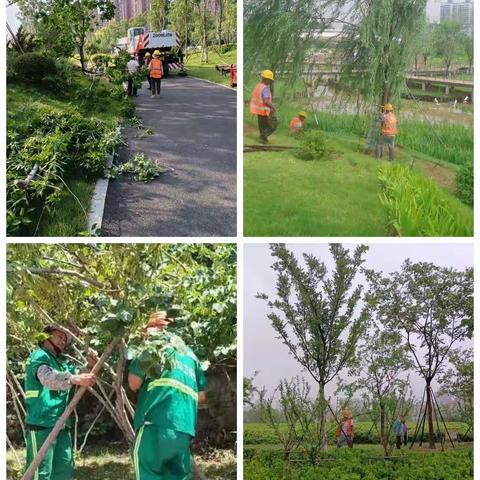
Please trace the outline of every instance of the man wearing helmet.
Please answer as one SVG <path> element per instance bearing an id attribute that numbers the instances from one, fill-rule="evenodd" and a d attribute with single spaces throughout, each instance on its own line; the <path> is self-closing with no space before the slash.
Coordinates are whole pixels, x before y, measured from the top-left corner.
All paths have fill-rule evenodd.
<path id="1" fill-rule="evenodd" d="M 293 134 L 297 134 L 301 132 L 303 130 L 304 124 L 305 121 L 307 117 L 307 113 L 304 111 L 298 112 L 298 116 L 293 117 L 289 125 L 289 132 Z"/>
<path id="2" fill-rule="evenodd" d="M 381 135 L 378 143 L 376 149 L 376 158 L 382 158 L 383 154 L 384 145 L 387 144 L 389 151 L 389 160 L 392 161 L 394 160 L 395 139 L 398 132 L 397 127 L 397 120 L 393 112 L 393 108 L 392 104 L 388 103 L 383 106 L 383 112 L 381 115 Z"/>
<path id="3" fill-rule="evenodd" d="M 276 110 L 272 102 L 272 87 L 274 80 L 273 72 L 269 70 L 264 70 L 261 74 L 261 82 L 256 85 L 252 93 L 250 103 L 250 112 L 258 117 L 258 125 L 260 136 L 260 143 L 264 144 L 268 144 L 268 137 L 276 130 L 278 123 L 275 114 Z"/>
<path id="4" fill-rule="evenodd" d="M 196 432 L 198 404 L 206 401 L 205 391 L 206 380 L 199 361 L 191 349 L 185 345 L 179 337 L 175 337 L 169 352 L 173 367 L 164 369 L 159 378 L 150 378 L 142 370 L 138 361 L 134 359 L 129 368 L 128 384 L 131 390 L 139 393 L 133 422 L 136 435 L 134 450 L 134 463 L 136 480 L 153 480 L 157 479 L 186 480 L 191 478 L 191 464 L 190 443 Z M 151 316 L 145 328 L 145 336 L 154 335 L 157 331 L 161 331 L 173 321 L 165 312 L 155 312 Z"/>
<path id="5" fill-rule="evenodd" d="M 26 469 L 32 463 L 42 445 L 69 403 L 72 386 L 92 387 L 96 381 L 95 374 L 81 373 L 63 357 L 63 352 L 70 344 L 72 339 L 66 330 L 56 325 L 49 325 L 43 330 L 47 337 L 39 343 L 39 347 L 31 353 L 27 362 L 25 376 L 25 400 L 26 410 L 27 450 Z M 35 480 L 70 480 L 73 476 L 73 464 L 72 445 L 70 432 L 71 420 L 68 419 L 63 429 L 49 448 L 43 460 L 35 474 Z M 93 367 L 98 359 L 95 352 L 90 351 L 87 356 L 88 366 Z"/>
<path id="6" fill-rule="evenodd" d="M 348 409 L 344 409 L 342 418 L 340 418 L 338 422 L 338 426 L 336 432 L 337 444 L 337 448 L 339 448 L 346 443 L 349 448 L 353 448 L 354 427 L 353 420 Z"/>

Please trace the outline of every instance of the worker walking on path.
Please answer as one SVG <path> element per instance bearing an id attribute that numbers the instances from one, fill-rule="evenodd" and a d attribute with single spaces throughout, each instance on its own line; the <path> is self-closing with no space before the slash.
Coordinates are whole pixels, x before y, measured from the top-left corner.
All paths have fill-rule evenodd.
<path id="1" fill-rule="evenodd" d="M 43 331 L 49 337 L 41 342 L 38 348 L 31 353 L 26 365 L 25 380 L 26 432 L 26 470 L 34 460 L 37 454 L 58 420 L 68 406 L 72 386 L 92 387 L 96 382 L 95 374 L 88 373 L 78 374 L 78 369 L 66 361 L 62 354 L 71 342 L 71 338 L 62 330 L 54 325 L 49 325 Z M 74 468 L 70 428 L 72 423 L 69 418 L 60 434 L 50 446 L 45 456 L 33 478 L 37 480 L 72 480 Z M 87 356 L 88 365 L 92 368 L 98 360 L 95 351 L 90 351 Z"/>
<path id="2" fill-rule="evenodd" d="M 343 417 L 338 421 L 338 426 L 336 431 L 337 445 L 338 449 L 346 443 L 349 448 L 353 448 L 354 429 L 353 420 L 348 409 L 344 409 L 343 413 Z"/>
<path id="3" fill-rule="evenodd" d="M 298 112 L 298 116 L 293 117 L 291 121 L 290 120 L 289 129 L 290 133 L 297 134 L 301 132 L 302 131 L 304 127 L 304 123 L 307 117 L 307 113 L 304 111 Z"/>
<path id="4" fill-rule="evenodd" d="M 159 50 L 155 50 L 153 55 L 153 59 L 151 61 L 149 65 L 149 70 L 151 81 L 152 98 L 156 97 L 160 97 L 161 85 L 161 80 L 164 73 L 163 68 L 163 64 Z"/>
<path id="5" fill-rule="evenodd" d="M 136 434 L 134 450 L 134 463 L 136 480 L 154 480 L 158 479 L 187 480 L 191 478 L 191 464 L 190 443 L 196 432 L 198 404 L 206 401 L 205 391 L 206 380 L 199 361 L 191 349 L 185 345 L 179 337 L 171 335 L 175 346 L 169 348 L 168 354 L 172 362 L 172 367 L 165 369 L 159 378 L 151 378 L 146 375 L 137 359 L 133 360 L 129 369 L 128 383 L 131 390 L 139 392 L 133 424 Z M 161 331 L 173 321 L 165 312 L 154 312 L 146 326 L 146 335 L 155 336 L 156 331 Z"/>
<path id="6" fill-rule="evenodd" d="M 136 96 L 137 94 L 137 88 L 135 84 L 135 80 L 134 78 L 139 69 L 139 64 L 137 60 L 136 61 L 135 56 L 132 55 L 130 60 L 129 61 L 126 66 L 128 73 L 128 95 L 131 96 Z"/>
<path id="7" fill-rule="evenodd" d="M 272 71 L 268 70 L 264 70 L 261 74 L 261 82 L 256 85 L 252 93 L 250 103 L 250 112 L 258 117 L 258 125 L 260 136 L 260 143 L 264 144 L 268 144 L 268 138 L 276 129 L 278 125 L 278 122 L 275 115 L 276 110 L 272 102 L 272 92 L 271 87 L 274 81 L 274 76 Z"/>
<path id="8" fill-rule="evenodd" d="M 389 152 L 389 160 L 392 161 L 394 160 L 395 139 L 398 132 L 397 127 L 397 120 L 393 112 L 393 108 L 392 104 L 388 103 L 383 106 L 383 113 L 381 113 L 381 135 L 376 148 L 376 158 L 382 158 L 384 146 L 387 143 Z"/>
<path id="9" fill-rule="evenodd" d="M 151 56 L 152 55 L 148 52 L 147 52 L 144 57 L 144 64 L 147 68 L 148 70 L 147 75 L 147 79 L 149 86 L 148 85 L 148 90 L 151 90 L 152 87 L 151 82 L 149 67 L 150 64 L 152 59 Z"/>

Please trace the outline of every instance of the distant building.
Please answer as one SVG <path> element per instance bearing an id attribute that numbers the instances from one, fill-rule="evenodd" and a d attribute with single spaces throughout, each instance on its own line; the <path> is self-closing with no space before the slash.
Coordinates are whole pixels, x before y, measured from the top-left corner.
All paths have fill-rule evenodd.
<path id="1" fill-rule="evenodd" d="M 115 20 L 119 21 L 123 20 L 127 20 L 131 18 L 141 14 L 151 9 L 151 0 L 114 0 L 116 8 L 115 16 Z"/>
<path id="2" fill-rule="evenodd" d="M 452 0 L 448 0 L 448 3 L 441 4 L 440 17 L 440 22 L 449 21 L 455 21 L 461 24 L 465 32 L 470 35 L 473 35 L 473 1 L 467 0 L 459 2 L 455 2 Z"/>

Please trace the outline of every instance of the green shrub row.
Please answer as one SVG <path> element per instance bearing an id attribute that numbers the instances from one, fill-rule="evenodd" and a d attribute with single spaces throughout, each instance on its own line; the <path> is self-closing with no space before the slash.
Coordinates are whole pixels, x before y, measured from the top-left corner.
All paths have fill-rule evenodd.
<path id="1" fill-rule="evenodd" d="M 280 479 L 299 480 L 414 480 L 466 480 L 473 479 L 473 453 L 469 451 L 455 451 L 431 453 L 401 452 L 396 459 L 388 460 L 374 459 L 370 452 L 357 450 L 342 449 L 331 451 L 327 457 L 330 461 L 319 461 L 318 465 L 298 464 L 287 464 L 282 458 L 269 454 L 261 453 L 244 460 L 244 480 L 276 480 Z"/>
<path id="2" fill-rule="evenodd" d="M 387 210 L 389 225 L 395 233 L 401 236 L 473 236 L 473 215 L 472 211 L 440 188 L 434 181 L 419 174 L 404 165 L 391 165 L 380 170 L 379 177 L 381 188 L 380 200 Z"/>

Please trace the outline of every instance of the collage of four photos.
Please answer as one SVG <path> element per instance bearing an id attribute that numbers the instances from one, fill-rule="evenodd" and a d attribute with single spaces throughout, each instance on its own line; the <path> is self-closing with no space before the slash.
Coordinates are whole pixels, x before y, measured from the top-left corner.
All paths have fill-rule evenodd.
<path id="1" fill-rule="evenodd" d="M 5 314 L 5 421 L 4 478 L 11 480 L 474 480 L 474 259 L 478 246 L 474 231 L 474 28 L 478 14 L 471 0 L 10 0 L 6 3 L 5 92 L 6 177 L 3 251 Z"/>

